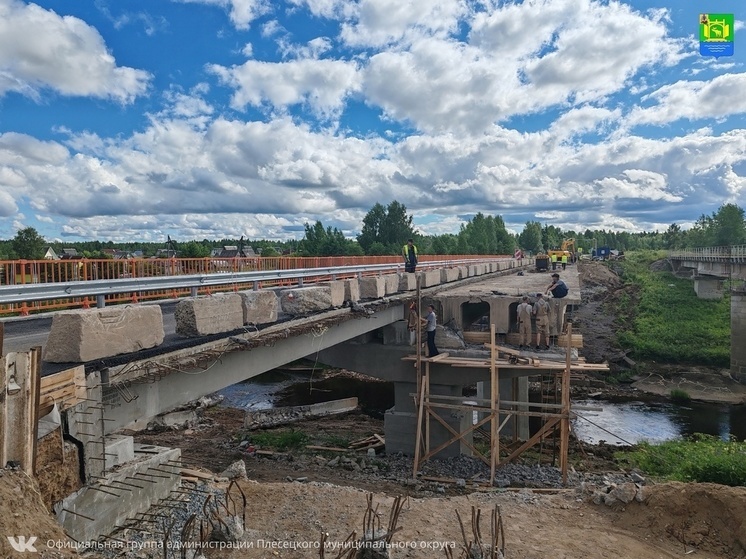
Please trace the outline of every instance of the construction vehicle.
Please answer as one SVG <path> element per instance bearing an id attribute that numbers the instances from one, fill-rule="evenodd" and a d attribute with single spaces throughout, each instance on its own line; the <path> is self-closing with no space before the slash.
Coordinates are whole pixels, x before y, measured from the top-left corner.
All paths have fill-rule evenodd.
<path id="1" fill-rule="evenodd" d="M 568 256 L 568 262 L 576 262 L 576 244 L 574 238 L 568 238 L 563 241 L 559 250 L 555 249 L 548 250 L 548 256 L 551 258 L 555 254 L 560 262 L 563 256 Z"/>

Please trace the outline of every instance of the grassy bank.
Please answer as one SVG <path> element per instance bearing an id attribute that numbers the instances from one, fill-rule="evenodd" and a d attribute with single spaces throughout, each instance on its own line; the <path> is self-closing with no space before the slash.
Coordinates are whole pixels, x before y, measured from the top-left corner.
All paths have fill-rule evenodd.
<path id="1" fill-rule="evenodd" d="M 696 298 L 691 280 L 677 278 L 670 273 L 651 271 L 650 266 L 653 262 L 665 257 L 665 253 L 653 251 L 628 252 L 625 261 L 614 262 L 613 266 L 620 269 L 625 288 L 616 301 L 616 312 L 624 324 L 617 337 L 622 348 L 633 348 L 635 358 L 668 363 L 682 363 L 728 367 L 730 348 L 730 300 L 727 292 L 721 301 L 709 301 Z"/>
<path id="2" fill-rule="evenodd" d="M 746 442 L 728 441 L 705 435 L 697 435 L 689 440 L 679 440 L 669 441 L 656 445 L 645 443 L 640 444 L 637 450 L 629 452 L 617 452 L 616 460 L 624 467 L 638 468 L 646 474 L 662 479 L 689 482 L 708 482 L 734 486 L 746 486 Z"/>

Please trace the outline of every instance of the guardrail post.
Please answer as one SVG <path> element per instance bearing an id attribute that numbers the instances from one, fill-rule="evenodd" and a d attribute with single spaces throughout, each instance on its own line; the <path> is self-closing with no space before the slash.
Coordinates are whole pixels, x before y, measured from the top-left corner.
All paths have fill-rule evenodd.
<path id="1" fill-rule="evenodd" d="M 198 295 L 198 288 L 196 287 L 191 287 L 190 290 L 190 296 L 196 298 Z"/>
<path id="2" fill-rule="evenodd" d="M 260 289 L 259 284 L 260 282 L 258 281 L 254 281 L 253 284 L 253 291 L 257 291 Z"/>
<path id="3" fill-rule="evenodd" d="M 96 307 L 99 308 L 104 308 L 105 306 L 105 296 L 103 295 L 97 295 L 96 298 Z"/>
<path id="4" fill-rule="evenodd" d="M 298 279 L 298 287 L 303 287 L 303 278 L 301 277 L 299 278 Z"/>

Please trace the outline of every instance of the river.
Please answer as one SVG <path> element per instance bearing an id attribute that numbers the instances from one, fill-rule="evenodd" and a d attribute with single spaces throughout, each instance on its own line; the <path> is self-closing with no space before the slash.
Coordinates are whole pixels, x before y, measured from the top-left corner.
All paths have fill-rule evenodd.
<path id="1" fill-rule="evenodd" d="M 732 436 L 739 440 L 746 440 L 746 405 L 736 406 L 693 402 L 681 405 L 668 402 L 645 402 L 627 399 L 605 400 L 590 399 L 573 401 L 573 405 L 602 408 L 601 412 L 577 412 L 579 417 L 573 421 L 573 430 L 577 437 L 589 443 L 598 443 L 601 439 L 610 444 L 636 443 L 644 440 L 653 443 L 703 433 L 726 439 Z M 266 409 L 276 406 L 303 405 L 348 397 L 357 396 L 362 410 L 374 417 L 382 418 L 385 410 L 394 405 L 393 383 L 363 380 L 359 377 L 339 375 L 321 379 L 318 370 L 313 376 L 306 371 L 274 370 L 249 381 L 230 386 L 219 393 L 224 397 L 224 405 L 245 409 Z"/>

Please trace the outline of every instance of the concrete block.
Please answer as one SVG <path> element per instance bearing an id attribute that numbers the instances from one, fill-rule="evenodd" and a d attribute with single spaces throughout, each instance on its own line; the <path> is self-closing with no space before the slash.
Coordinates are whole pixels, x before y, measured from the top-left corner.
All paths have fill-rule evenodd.
<path id="1" fill-rule="evenodd" d="M 111 434 L 106 436 L 104 440 L 105 444 L 105 469 L 108 470 L 125 463 L 135 460 L 134 445 L 134 440 L 132 436 L 128 436 L 115 434 Z"/>
<path id="2" fill-rule="evenodd" d="M 396 294 L 399 290 L 399 285 L 400 279 L 399 274 L 387 274 L 383 276 L 385 287 L 386 295 L 391 295 Z"/>
<path id="3" fill-rule="evenodd" d="M 331 301 L 331 306 L 335 308 L 343 307 L 342 306 L 345 300 L 345 283 L 340 280 L 334 280 L 336 281 L 324 282 L 315 285 L 322 287 L 327 287 L 330 289 Z"/>
<path id="4" fill-rule="evenodd" d="M 50 332 L 44 351 L 43 359 L 48 362 L 60 363 L 71 362 L 80 363 L 158 346 L 163 342 L 164 333 L 161 309 L 158 305 L 130 305 L 96 309 L 90 309 L 58 312 L 54 315 Z"/>
<path id="5" fill-rule="evenodd" d="M 264 324 L 276 322 L 278 318 L 278 308 L 279 304 L 277 294 L 271 290 L 259 290 L 257 291 L 242 291 L 238 293 L 241 298 L 243 317 L 243 323 Z"/>
<path id="6" fill-rule="evenodd" d="M 416 290 L 416 273 L 401 273 L 399 276 L 399 291 L 409 291 Z"/>
<path id="7" fill-rule="evenodd" d="M 194 337 L 226 332 L 241 328 L 244 323 L 244 315 L 242 297 L 238 294 L 219 294 L 205 297 L 188 298 L 179 302 L 175 307 L 176 332 L 180 337 Z"/>
<path id="8" fill-rule="evenodd" d="M 358 302 L 360 299 L 360 287 L 358 279 L 348 279 L 344 281 L 344 296 L 345 300 L 354 302 Z"/>
<path id="9" fill-rule="evenodd" d="M 466 266 L 460 266 L 458 267 L 459 275 L 459 279 L 465 279 L 469 277 L 468 267 Z"/>
<path id="10" fill-rule="evenodd" d="M 386 290 L 385 281 L 382 276 L 377 276 L 373 277 L 364 277 L 359 280 L 360 290 L 360 295 L 361 299 L 375 299 L 384 297 L 386 294 Z"/>
<path id="11" fill-rule="evenodd" d="M 456 281 L 459 279 L 459 268 L 444 268 L 440 270 L 441 274 L 441 283 L 448 283 Z"/>
<path id="12" fill-rule="evenodd" d="M 469 268 L 469 277 L 473 277 L 478 275 L 477 266 L 475 265 L 470 265 Z"/>
<path id="13" fill-rule="evenodd" d="M 280 295 L 281 307 L 283 312 L 293 315 L 302 315 L 327 310 L 332 307 L 332 295 L 331 288 L 327 286 L 316 286 L 283 290 Z"/>
<path id="14" fill-rule="evenodd" d="M 135 445 L 135 450 L 147 450 L 147 454 L 137 453 L 137 460 L 122 465 L 115 471 L 107 473 L 106 478 L 92 487 L 100 487 L 103 491 L 93 490 L 88 484 L 58 503 L 54 507 L 57 520 L 69 536 L 82 543 L 93 542 L 101 536 L 111 533 L 116 525 L 122 526 L 126 520 L 146 511 L 155 503 L 168 497 L 170 493 L 179 487 L 181 479 L 179 474 L 170 475 L 152 471 L 152 468 L 167 470 L 173 470 L 166 461 L 180 461 L 181 449 L 171 449 L 149 445 Z M 143 482 L 132 481 L 139 479 Z M 157 473 L 158 477 L 152 476 Z"/>
<path id="15" fill-rule="evenodd" d="M 440 271 L 441 270 L 437 269 L 421 272 L 421 287 L 426 288 L 436 286 L 440 284 Z"/>

